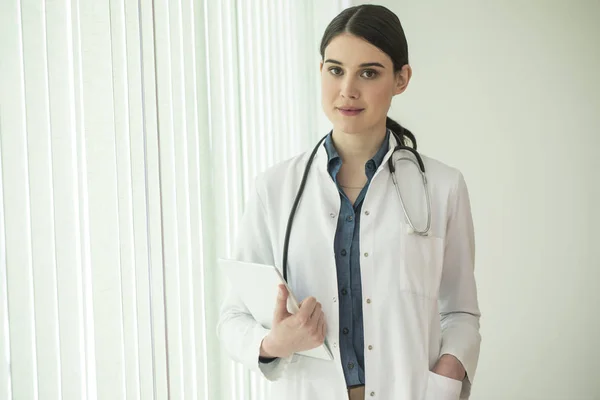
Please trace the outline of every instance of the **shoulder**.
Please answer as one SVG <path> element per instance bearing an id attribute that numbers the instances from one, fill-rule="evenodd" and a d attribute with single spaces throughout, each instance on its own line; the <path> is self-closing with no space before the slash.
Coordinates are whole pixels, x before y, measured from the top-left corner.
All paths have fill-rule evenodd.
<path id="1" fill-rule="evenodd" d="M 256 185 L 260 192 L 269 192 L 284 185 L 286 186 L 295 185 L 296 181 L 300 181 L 308 160 L 310 153 L 306 151 L 297 155 L 279 162 L 268 168 L 256 176 Z"/>
<path id="2" fill-rule="evenodd" d="M 462 178 L 462 174 L 460 170 L 456 167 L 448 164 L 439 160 L 428 156 L 423 154 L 420 154 L 424 164 L 428 180 L 430 181 L 434 181 L 437 183 L 455 183 Z"/>
<path id="3" fill-rule="evenodd" d="M 421 154 L 425 168 L 427 180 L 430 187 L 434 188 L 436 193 L 444 198 L 450 199 L 462 195 L 468 195 L 467 185 L 462 171 L 456 167 L 448 164 L 437 159 Z"/>

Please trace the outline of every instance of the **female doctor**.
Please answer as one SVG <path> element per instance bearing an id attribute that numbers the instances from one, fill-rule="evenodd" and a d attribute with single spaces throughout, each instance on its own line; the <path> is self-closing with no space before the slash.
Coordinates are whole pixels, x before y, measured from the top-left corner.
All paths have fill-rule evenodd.
<path id="1" fill-rule="evenodd" d="M 238 233 L 235 255 L 237 260 L 275 265 L 284 273 L 291 289 L 302 302 L 299 313 L 291 315 L 286 308 L 288 292 L 281 286 L 271 330 L 258 324 L 235 293 L 230 292 L 222 307 L 217 331 L 222 345 L 232 358 L 272 382 L 272 399 L 303 400 L 379 399 L 384 400 L 453 400 L 468 399 L 478 360 L 480 346 L 479 311 L 474 274 L 474 236 L 468 191 L 460 171 L 398 145 L 416 148 L 414 135 L 386 116 L 393 97 L 405 91 L 411 77 L 406 39 L 398 17 L 382 6 L 362 5 L 343 10 L 327 27 L 320 46 L 321 58 L 322 106 L 334 129 L 312 150 L 279 164 L 258 176 Z M 335 359 L 328 361 L 295 354 L 321 345 L 326 340 Z"/>

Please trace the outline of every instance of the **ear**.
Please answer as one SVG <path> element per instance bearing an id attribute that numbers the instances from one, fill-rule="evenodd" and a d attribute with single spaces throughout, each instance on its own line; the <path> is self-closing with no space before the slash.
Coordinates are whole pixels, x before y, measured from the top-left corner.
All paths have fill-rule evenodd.
<path id="1" fill-rule="evenodd" d="M 320 74 L 322 72 L 323 64 L 324 66 L 323 61 L 321 61 L 320 64 L 319 68 Z"/>
<path id="2" fill-rule="evenodd" d="M 402 94 L 406 89 L 412 76 L 412 69 L 409 64 L 405 64 L 400 71 L 396 72 L 395 77 L 394 95 Z"/>

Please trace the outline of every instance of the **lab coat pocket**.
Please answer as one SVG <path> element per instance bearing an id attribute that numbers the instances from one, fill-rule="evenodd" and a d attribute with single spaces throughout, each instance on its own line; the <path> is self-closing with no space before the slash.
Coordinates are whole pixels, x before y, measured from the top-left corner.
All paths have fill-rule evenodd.
<path id="1" fill-rule="evenodd" d="M 459 400 L 462 387 L 462 381 L 455 380 L 429 371 L 428 374 L 427 390 L 426 391 L 425 400 Z"/>
<path id="2" fill-rule="evenodd" d="M 443 259 L 444 243 L 443 239 L 432 235 L 426 236 L 421 236 L 411 232 L 407 225 L 405 225 L 401 237 L 401 242 L 400 247 L 402 264 L 400 285 L 404 290 L 428 297 L 437 298 L 441 274 Z"/>

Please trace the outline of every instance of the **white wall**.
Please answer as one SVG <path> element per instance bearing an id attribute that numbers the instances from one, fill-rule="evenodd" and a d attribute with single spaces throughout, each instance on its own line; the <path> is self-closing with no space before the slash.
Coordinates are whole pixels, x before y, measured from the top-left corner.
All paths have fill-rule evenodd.
<path id="1" fill-rule="evenodd" d="M 597 344 L 600 334 L 600 236 L 597 229 L 600 222 L 600 68 L 600 1 L 425 2 L 386 0 L 374 2 L 389 7 L 401 18 L 409 43 L 409 55 L 415 75 L 407 91 L 395 100 L 390 115 L 397 118 L 416 134 L 422 152 L 462 169 L 470 189 L 477 240 L 476 274 L 482 311 L 482 350 L 472 400 L 515 399 L 600 399 L 600 350 Z"/>

